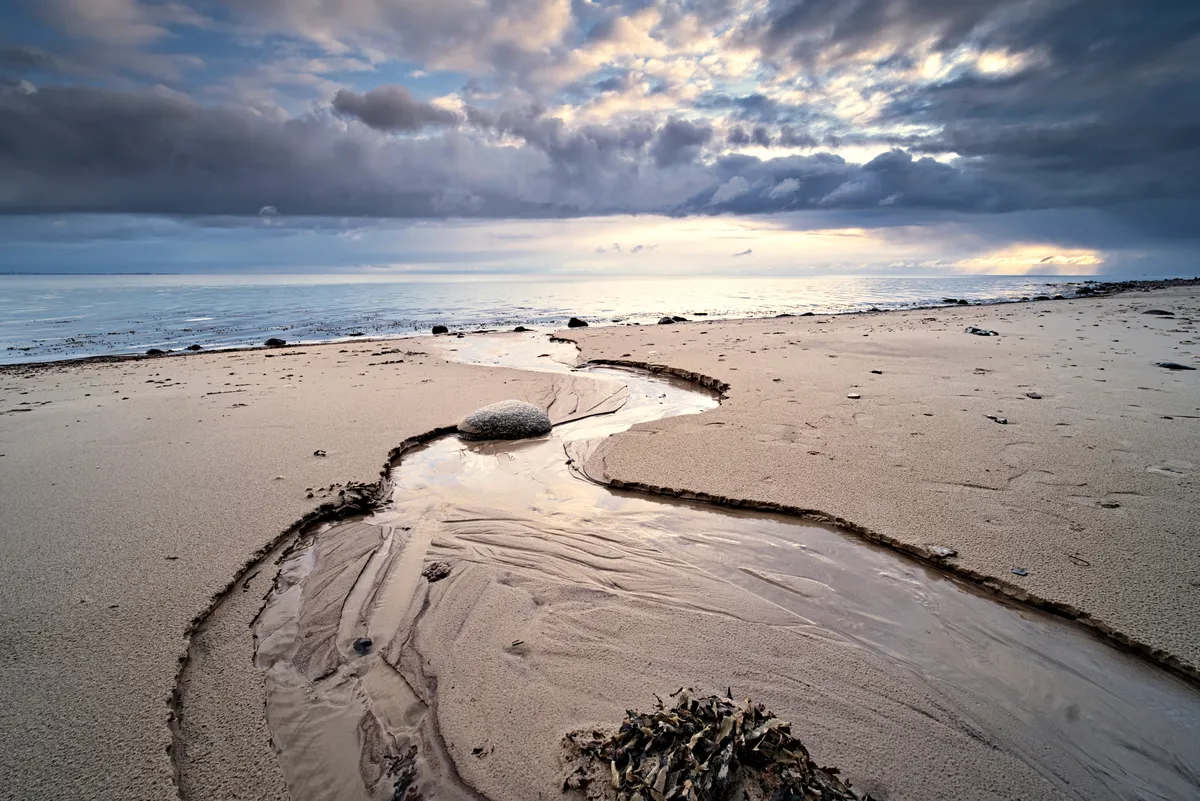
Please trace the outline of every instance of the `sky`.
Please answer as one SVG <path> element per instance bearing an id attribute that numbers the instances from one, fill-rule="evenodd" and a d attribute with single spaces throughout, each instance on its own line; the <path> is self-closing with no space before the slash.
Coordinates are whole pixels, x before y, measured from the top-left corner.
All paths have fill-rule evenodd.
<path id="1" fill-rule="evenodd" d="M 1200 275 L 1200 3 L 1192 0 L 486 0 L 10 0 L 0 5 L 0 272 L 279 272 L 677 274 L 907 274 L 977 273 Z"/>

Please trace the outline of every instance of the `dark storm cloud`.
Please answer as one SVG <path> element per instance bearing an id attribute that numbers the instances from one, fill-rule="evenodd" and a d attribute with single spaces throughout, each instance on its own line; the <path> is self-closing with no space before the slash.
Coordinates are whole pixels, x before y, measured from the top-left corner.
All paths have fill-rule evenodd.
<path id="1" fill-rule="evenodd" d="M 636 121 L 619 125 L 587 125 L 570 129 L 560 118 L 547 115 L 541 107 L 531 106 L 498 112 L 470 107 L 466 110 L 466 119 L 478 128 L 519 137 L 528 144 L 546 153 L 558 164 L 576 163 L 641 149 L 653 138 L 654 130 L 650 124 Z"/>
<path id="2" fill-rule="evenodd" d="M 37 47 L 16 45 L 0 46 L 0 75 L 5 74 L 21 76 L 39 72 L 56 72 L 59 68 L 59 60 L 51 54 Z"/>
<path id="3" fill-rule="evenodd" d="M 1010 211 L 1032 202 L 1041 207 L 1052 202 L 1052 197 L 1032 198 L 1030 189 L 927 158 L 914 159 L 910 154 L 897 150 L 881 155 L 861 166 L 829 154 L 785 157 L 765 161 L 745 156 L 726 157 L 714 165 L 716 184 L 683 203 L 676 213 L 712 212 L 765 213 L 787 210 L 913 208 L 987 212 Z M 729 182 L 736 182 L 745 189 L 732 196 L 720 189 Z"/>
<path id="4" fill-rule="evenodd" d="M 762 147 L 770 147 L 773 143 L 773 134 L 766 125 L 757 125 L 748 131 L 741 126 L 733 126 L 726 135 L 727 143 L 732 146 L 744 146 L 752 143 Z"/>
<path id="5" fill-rule="evenodd" d="M 789 147 L 814 148 L 820 144 L 817 138 L 803 131 L 796 129 L 789 125 L 785 125 L 780 128 L 779 142 L 780 146 Z"/>
<path id="6" fill-rule="evenodd" d="M 709 142 L 713 134 L 711 126 L 705 124 L 676 119 L 670 119 L 659 131 L 650 152 L 656 165 L 661 168 L 692 161 L 698 156 L 701 147 Z"/>
<path id="7" fill-rule="evenodd" d="M 346 89 L 339 90 L 333 98 L 332 105 L 335 111 L 345 116 L 355 118 L 371 128 L 384 131 L 416 131 L 427 126 L 449 126 L 458 123 L 460 116 L 453 112 L 416 99 L 405 86 L 389 85 L 376 88 L 362 94 Z"/>
<path id="8" fill-rule="evenodd" d="M 686 41 L 690 11 L 763 59 L 697 98 L 680 91 L 681 79 L 652 74 L 620 55 L 647 35 L 616 20 L 642 10 L 644 3 L 573 3 L 570 11 L 550 0 L 443 1 L 335 0 L 324 4 L 250 0 L 234 9 L 232 19 L 337 48 L 387 44 L 390 53 L 448 63 L 463 76 L 460 112 L 419 100 L 399 84 L 360 92 L 322 76 L 314 111 L 289 118 L 251 100 L 206 105 L 160 87 L 115 91 L 90 85 L 0 90 L 0 211 L 84 210 L 249 215 L 273 205 L 282 213 L 410 217 L 575 215 L 619 212 L 752 213 L 817 209 L 859 213 L 953 210 L 981 214 L 1057 208 L 1145 207 L 1147 201 L 1191 203 L 1200 190 L 1200 2 L 1045 0 L 810 0 L 774 3 L 747 23 L 720 2 L 661 5 L 660 68 L 679 53 L 667 47 L 675 22 Z M 61 55 L 22 44 L 0 48 L 0 85 L 60 70 Z M 162 9 L 131 18 L 102 36 L 109 43 L 151 37 L 159 47 L 183 24 Z M 859 165 L 827 152 L 762 160 L 728 153 L 728 149 L 751 148 L 854 148 L 882 154 Z M 972 59 L 987 50 L 1012 57 L 990 72 Z M 925 76 L 921 65 L 930 53 L 941 53 L 952 66 Z M 1176 227 L 1188 224 L 1185 215 L 1164 215 Z M 618 55 L 586 55 L 597 44 Z"/>
<path id="9" fill-rule="evenodd" d="M 0 92 L 0 183 L 6 187 L 0 198 L 0 208 L 10 212 L 120 211 L 175 214 L 256 215 L 263 206 L 277 206 L 282 214 L 394 216 L 399 217 L 552 213 L 513 196 L 501 197 L 510 172 L 537 167 L 537 162 L 513 153 L 494 153 L 485 160 L 465 146 L 457 164 L 446 159 L 441 143 L 414 141 L 381 142 L 377 133 L 362 128 L 346 130 L 327 115 L 275 120 L 237 106 L 206 106 L 177 95 L 142 92 L 119 92 L 79 87 L 42 89 L 34 93 Z M 455 179 L 454 168 L 472 168 L 473 181 Z"/>
<path id="10" fill-rule="evenodd" d="M 0 92 L 0 210 L 11 212 L 125 211 L 201 215 L 256 215 L 263 206 L 276 206 L 282 215 L 410 217 L 473 216 L 568 216 L 609 213 L 761 213 L 802 209 L 951 210 L 981 213 L 1132 201 L 1140 197 L 1180 197 L 1196 182 L 1196 169 L 1179 159 L 1173 175 L 1163 169 L 1135 182 L 1142 161 L 1120 152 L 1121 171 L 1103 170 L 1085 181 L 1068 170 L 1055 172 L 1036 159 L 1067 158 L 1070 140 L 1038 143 L 963 139 L 961 147 L 1043 164 L 1004 172 L 975 157 L 949 163 L 895 149 L 861 165 L 827 153 L 762 160 L 747 156 L 699 157 L 714 139 L 711 126 L 675 118 L 656 128 L 646 123 L 573 127 L 536 109 L 496 114 L 468 108 L 461 126 L 436 137 L 383 136 L 366 126 L 342 126 L 330 113 L 278 120 L 234 106 L 207 106 L 173 94 L 109 91 L 83 87 Z M 1195 145 L 1195 129 L 1152 135 L 1167 138 L 1178 154 Z"/>
<path id="11" fill-rule="evenodd" d="M 1094 206 L 1156 198 L 1182 199 L 1200 196 L 1200 4 L 1189 0 L 1155 0 L 1138 4 L 1113 0 L 807 0 L 776 3 L 741 34 L 762 46 L 769 59 L 805 71 L 818 82 L 849 81 L 880 111 L 874 134 L 825 128 L 822 143 L 890 144 L 914 155 L 955 153 L 962 158 L 951 166 L 916 160 L 875 162 L 826 199 L 824 203 L 921 202 L 938 208 L 949 199 L 976 211 L 1065 206 Z M 920 71 L 921 60 L 931 53 L 953 58 L 965 53 L 994 52 L 1012 59 L 990 74 L 969 64 L 931 81 L 895 77 Z M 731 201 L 744 207 L 769 208 L 783 196 L 748 192 Z M 804 192 L 788 193 L 790 208 L 805 201 Z M 896 135 L 888 130 L 921 127 L 926 133 Z M 810 129 L 796 143 L 814 147 Z M 778 110 L 763 102 L 758 111 L 778 116 Z M 865 73 L 863 59 L 879 58 Z M 794 138 L 785 130 L 781 145 Z"/>

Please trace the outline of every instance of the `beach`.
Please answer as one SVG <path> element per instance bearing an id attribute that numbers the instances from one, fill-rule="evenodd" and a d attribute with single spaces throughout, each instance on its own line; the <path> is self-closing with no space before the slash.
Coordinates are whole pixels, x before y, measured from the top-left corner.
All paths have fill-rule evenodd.
<path id="1" fill-rule="evenodd" d="M 249 628 L 275 578 L 271 553 L 304 518 L 337 517 L 339 501 L 380 501 L 373 487 L 392 452 L 490 402 L 514 397 L 559 410 L 556 424 L 601 406 L 614 390 L 588 377 L 453 363 L 443 358 L 465 337 L 345 343 L 140 359 L 7 367 L 0 374 L 0 472 L 3 476 L 4 586 L 0 683 L 6 694 L 0 768 L 6 798 L 287 798 L 284 773 L 275 759 Z M 1183 286 L 1097 298 L 843 315 L 598 327 L 557 332 L 578 346 L 579 358 L 668 370 L 721 388 L 722 402 L 706 411 L 639 423 L 580 456 L 582 472 L 611 487 L 798 514 L 911 555 L 926 565 L 1077 622 L 1187 685 L 1200 666 L 1200 503 L 1195 482 L 1200 441 L 1200 372 L 1167 370 L 1154 362 L 1199 366 L 1200 289 Z M 799 633 L 775 610 L 719 580 L 603 594 L 570 592 L 571 581 L 512 586 L 477 553 L 462 571 L 424 596 L 435 601 L 414 632 L 421 672 L 436 675 L 437 715 L 447 751 L 467 785 L 488 798 L 551 797 L 563 774 L 556 757 L 566 727 L 616 723 L 625 706 L 686 684 L 719 683 L 719 675 L 793 719 L 817 699 L 846 710 L 808 728 L 809 747 L 884 798 L 919 798 L 924 774 L 941 775 L 933 798 L 1057 797 L 1024 762 L 958 728 L 937 697 L 886 664 L 814 629 Z M 513 705 L 541 670 L 558 677 L 542 711 Z M 708 600 L 709 608 L 683 611 L 645 600 L 649 592 Z M 535 597 L 568 604 L 556 630 Z M 854 712 L 884 697 L 886 727 Z M 519 641 L 542 661 L 497 659 Z M 929 720 L 927 737 L 904 746 L 911 720 Z M 637 654 L 673 654 L 658 665 L 632 665 Z M 178 715 L 192 691 L 200 719 Z M 783 685 L 782 674 L 803 677 L 807 690 Z M 665 560 L 647 552 L 640 577 Z M 430 559 L 451 554 L 434 535 Z M 475 747 L 499 749 L 486 759 L 471 756 Z"/>

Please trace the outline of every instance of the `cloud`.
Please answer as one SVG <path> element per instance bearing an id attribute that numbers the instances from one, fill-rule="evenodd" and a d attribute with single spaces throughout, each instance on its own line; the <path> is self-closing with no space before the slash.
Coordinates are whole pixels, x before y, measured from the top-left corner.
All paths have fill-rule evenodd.
<path id="1" fill-rule="evenodd" d="M 339 89 L 332 100 L 332 109 L 345 116 L 355 118 L 371 128 L 383 131 L 415 131 L 427 126 L 450 126 L 459 123 L 459 115 L 452 111 L 417 100 L 407 88 L 396 84 L 377 88 L 362 94 L 346 89 Z"/>
<path id="2" fill-rule="evenodd" d="M 49 0 L 36 4 L 38 19 L 53 30 L 0 48 L 0 212 L 141 212 L 192 215 L 253 215 L 272 204 L 292 215 L 559 217 L 616 213 L 759 215 L 814 210 L 864 219 L 958 212 L 992 218 L 1035 210 L 1120 208 L 1163 236 L 1183 236 L 1200 190 L 1200 5 L 1182 0 L 1161 0 L 1111 13 L 1065 0 L 805 0 L 627 3 L 610 0 L 276 0 Z"/>
<path id="3" fill-rule="evenodd" d="M 70 37 L 118 45 L 142 44 L 163 37 L 167 32 L 159 20 L 164 16 L 169 16 L 172 6 L 157 7 L 143 4 L 137 0 L 38 0 L 37 11 L 43 18 Z"/>
<path id="4" fill-rule="evenodd" d="M 693 161 L 698 155 L 701 147 L 712 139 L 713 131 L 710 125 L 671 118 L 659 131 L 650 151 L 655 164 L 660 168 Z"/>
<path id="5" fill-rule="evenodd" d="M 708 205 L 715 205 L 726 204 L 750 191 L 751 185 L 742 175 L 735 175 L 717 189 L 708 201 Z"/>

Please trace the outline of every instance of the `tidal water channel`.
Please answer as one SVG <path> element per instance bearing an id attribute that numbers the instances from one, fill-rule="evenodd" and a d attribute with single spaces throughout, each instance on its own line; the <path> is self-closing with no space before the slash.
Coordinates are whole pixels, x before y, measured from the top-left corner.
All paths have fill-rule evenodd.
<path id="1" fill-rule="evenodd" d="M 902 555 L 832 528 L 793 518 L 610 489 L 589 480 L 581 469 L 591 442 L 671 415 L 701 413 L 719 403 L 713 393 L 686 382 L 638 371 L 585 366 L 583 374 L 628 386 L 628 400 L 616 411 L 559 425 L 546 437 L 514 442 L 468 442 L 447 434 L 405 454 L 393 470 L 391 502 L 376 514 L 323 527 L 292 547 L 256 627 L 257 663 L 266 675 L 268 721 L 293 800 L 557 798 L 553 755 L 569 726 L 617 725 L 594 717 L 699 682 L 698 691 L 764 697 L 823 762 L 838 764 L 855 785 L 879 799 L 1003 798 L 1200 799 L 1200 693 L 1191 683 L 1112 645 L 1077 624 L 998 599 Z M 451 359 L 553 372 L 574 370 L 574 346 L 508 335 L 450 340 Z"/>

